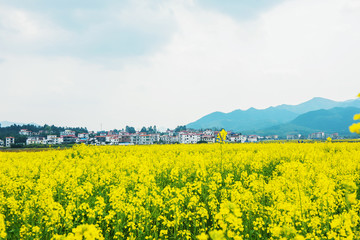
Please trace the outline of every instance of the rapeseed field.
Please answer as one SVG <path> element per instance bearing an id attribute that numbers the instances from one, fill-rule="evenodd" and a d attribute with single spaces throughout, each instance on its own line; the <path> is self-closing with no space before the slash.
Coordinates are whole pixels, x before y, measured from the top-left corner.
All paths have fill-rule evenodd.
<path id="1" fill-rule="evenodd" d="M 0 151 L 0 239 L 218 239 L 360 239 L 359 195 L 360 177 L 360 143 L 327 143 L 314 143 L 225 144 L 193 145 L 115 146 L 94 147 L 81 145 L 67 150 L 55 150 L 33 153 L 29 152 L 9 153 Z"/>

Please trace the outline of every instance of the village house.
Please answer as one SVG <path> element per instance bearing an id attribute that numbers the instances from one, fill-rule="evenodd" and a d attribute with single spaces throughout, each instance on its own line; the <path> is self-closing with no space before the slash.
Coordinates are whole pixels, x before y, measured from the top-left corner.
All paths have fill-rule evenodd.
<path id="1" fill-rule="evenodd" d="M 5 146 L 7 147 L 11 147 L 12 144 L 15 144 L 15 138 L 13 137 L 6 137 L 5 142 Z"/>
<path id="2" fill-rule="evenodd" d="M 276 140 L 280 137 L 277 135 L 268 135 L 270 136 L 265 136 L 265 139 L 268 140 Z"/>
<path id="3" fill-rule="evenodd" d="M 43 144 L 47 144 L 47 140 L 43 137 L 33 136 L 35 137 L 31 137 L 27 138 L 26 143 L 26 145 Z"/>
<path id="4" fill-rule="evenodd" d="M 197 142 L 201 141 L 201 134 L 197 133 L 192 133 L 183 131 L 179 133 L 179 142 L 183 144 L 190 144 L 199 143 Z"/>
<path id="5" fill-rule="evenodd" d="M 0 147 L 4 147 L 4 141 L 0 139 Z"/>
<path id="6" fill-rule="evenodd" d="M 295 134 L 293 135 L 287 135 L 286 139 L 289 140 L 297 140 L 301 138 L 301 134 Z"/>
<path id="7" fill-rule="evenodd" d="M 227 138 L 230 142 L 239 143 L 241 143 L 242 135 L 240 134 L 230 134 L 232 135 L 228 135 Z"/>
<path id="8" fill-rule="evenodd" d="M 55 135 L 47 135 L 47 144 L 53 144 L 51 145 L 61 144 L 63 142 L 63 138 L 58 137 Z"/>
<path id="9" fill-rule="evenodd" d="M 333 139 L 339 139 L 339 134 L 337 133 L 331 133 L 333 134 L 329 134 L 329 137 Z"/>
<path id="10" fill-rule="evenodd" d="M 209 129 L 206 130 L 202 132 L 204 133 L 202 134 L 207 135 L 214 136 L 214 131 L 213 131 Z"/>
<path id="11" fill-rule="evenodd" d="M 212 135 L 207 135 L 203 134 L 205 135 L 201 135 L 201 141 L 202 141 L 209 143 L 215 143 L 215 137 Z"/>
<path id="12" fill-rule="evenodd" d="M 247 137 L 247 141 L 250 142 L 258 142 L 259 139 L 257 135 L 250 135 Z"/>
<path id="13" fill-rule="evenodd" d="M 26 129 L 22 129 L 19 131 L 19 135 L 27 136 L 31 136 L 32 134 L 32 132 Z"/>
<path id="14" fill-rule="evenodd" d="M 66 130 L 62 132 L 60 132 L 60 137 L 68 136 L 75 137 L 77 137 L 75 135 L 75 131 L 70 130 Z"/>
<path id="15" fill-rule="evenodd" d="M 75 135 L 63 135 L 62 137 L 61 135 L 62 141 L 62 143 L 67 144 L 71 144 L 76 143 L 77 139 Z"/>
<path id="16" fill-rule="evenodd" d="M 78 136 L 78 138 L 83 139 L 88 139 L 89 138 L 89 134 L 87 133 L 79 133 Z"/>
<path id="17" fill-rule="evenodd" d="M 164 134 L 166 135 L 161 135 L 159 138 L 161 142 L 168 144 L 178 143 L 179 141 L 179 140 L 178 136 L 170 135 Z"/>
<path id="18" fill-rule="evenodd" d="M 312 133 L 307 137 L 310 139 L 324 139 L 325 137 L 325 133 L 323 132 L 315 132 L 317 133 Z"/>

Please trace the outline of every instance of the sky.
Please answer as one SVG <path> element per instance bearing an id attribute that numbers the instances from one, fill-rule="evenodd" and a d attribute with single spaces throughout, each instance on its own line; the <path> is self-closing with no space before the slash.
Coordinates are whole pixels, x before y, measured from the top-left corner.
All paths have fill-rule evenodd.
<path id="1" fill-rule="evenodd" d="M 360 27 L 360 0 L 229 0 L 225 1 L 213 0 L 56 0 L 0 0 L 0 121 L 7 121 L 68 126 L 81 126 L 93 130 L 121 129 L 127 125 L 137 127 L 155 125 L 159 128 L 172 128 L 192 122 L 207 114 L 216 111 L 228 112 L 253 107 L 261 109 L 282 104 L 298 104 L 314 97 L 323 97 L 338 101 L 353 99 L 360 91 Z"/>

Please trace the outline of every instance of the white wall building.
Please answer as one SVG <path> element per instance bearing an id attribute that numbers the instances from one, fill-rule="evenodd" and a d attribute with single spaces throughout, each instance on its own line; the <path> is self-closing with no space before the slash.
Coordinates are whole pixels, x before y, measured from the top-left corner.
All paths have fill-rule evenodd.
<path id="1" fill-rule="evenodd" d="M 15 138 L 13 137 L 6 137 L 5 144 L 6 147 L 11 147 L 11 144 L 15 144 Z"/>
<path id="2" fill-rule="evenodd" d="M 240 141 L 241 143 L 245 143 L 247 140 L 247 136 L 243 135 L 240 135 Z"/>
<path id="3" fill-rule="evenodd" d="M 189 133 L 181 132 L 179 135 L 179 142 L 183 144 L 193 144 L 198 142 L 201 141 L 201 134 L 195 133 Z"/>
<path id="4" fill-rule="evenodd" d="M 5 145 L 3 140 L 0 139 L 0 147 L 4 147 L 4 145 Z"/>
<path id="5" fill-rule="evenodd" d="M 313 133 L 308 136 L 308 138 L 313 139 L 324 139 L 325 137 L 325 133 L 323 132 L 315 132 L 317 133 Z"/>
<path id="6" fill-rule="evenodd" d="M 78 136 L 78 138 L 84 139 L 88 139 L 89 138 L 89 134 L 87 133 L 79 133 Z"/>
<path id="7" fill-rule="evenodd" d="M 242 135 L 238 134 L 233 134 L 229 136 L 228 135 L 228 139 L 230 142 L 234 142 L 234 143 L 238 142 L 242 142 Z"/>
<path id="8" fill-rule="evenodd" d="M 47 139 L 46 139 L 43 137 L 29 137 L 28 139 L 27 137 L 26 144 L 26 145 L 39 144 L 47 144 Z"/>
<path id="9" fill-rule="evenodd" d="M 247 137 L 247 141 L 250 142 L 258 142 L 258 136 L 256 135 L 250 135 Z"/>
<path id="10" fill-rule="evenodd" d="M 63 136 L 74 136 L 75 138 L 75 131 L 70 130 L 66 130 L 62 132 L 60 132 L 60 137 Z"/>
<path id="11" fill-rule="evenodd" d="M 22 129 L 19 131 L 19 135 L 27 136 L 31 136 L 32 134 L 32 132 L 26 129 Z"/>
<path id="12" fill-rule="evenodd" d="M 214 131 L 213 131 L 209 129 L 206 130 L 202 133 L 205 135 L 215 136 L 214 135 Z"/>
<path id="13" fill-rule="evenodd" d="M 205 135 L 201 135 L 201 141 L 204 141 L 208 143 L 215 143 L 215 137 L 212 135 L 207 135 L 203 134 Z"/>
<path id="14" fill-rule="evenodd" d="M 119 136 L 114 136 L 110 138 L 110 145 L 119 145 L 121 137 L 120 139 Z"/>
<path id="15" fill-rule="evenodd" d="M 58 137 L 55 135 L 47 135 L 47 140 L 46 138 L 47 144 L 52 144 L 56 145 L 57 144 L 61 144 L 63 142 L 63 138 Z"/>

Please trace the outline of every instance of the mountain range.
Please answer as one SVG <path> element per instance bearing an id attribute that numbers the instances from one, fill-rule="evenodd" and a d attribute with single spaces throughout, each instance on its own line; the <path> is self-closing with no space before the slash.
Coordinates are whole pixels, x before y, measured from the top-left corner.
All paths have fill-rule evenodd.
<path id="1" fill-rule="evenodd" d="M 356 99 L 340 102 L 318 97 L 297 105 L 287 105 L 285 104 L 274 107 L 270 107 L 265 109 L 259 109 L 251 108 L 247 110 L 236 110 L 228 113 L 218 112 L 211 113 L 201 118 L 194 122 L 187 124 L 187 128 L 197 129 L 218 128 L 222 128 L 246 134 L 254 133 L 255 134 L 264 134 L 268 135 L 275 134 L 279 135 L 294 134 L 300 133 L 305 134 L 318 131 L 330 132 L 337 132 L 343 135 L 350 135 L 348 127 L 353 121 L 353 115 L 360 112 L 360 99 Z"/>
<path id="2" fill-rule="evenodd" d="M 27 125 L 28 123 L 20 123 L 5 121 L 0 121 L 0 126 L 3 127 L 8 127 L 14 125 Z M 30 125 L 41 126 L 35 123 L 29 123 Z"/>

